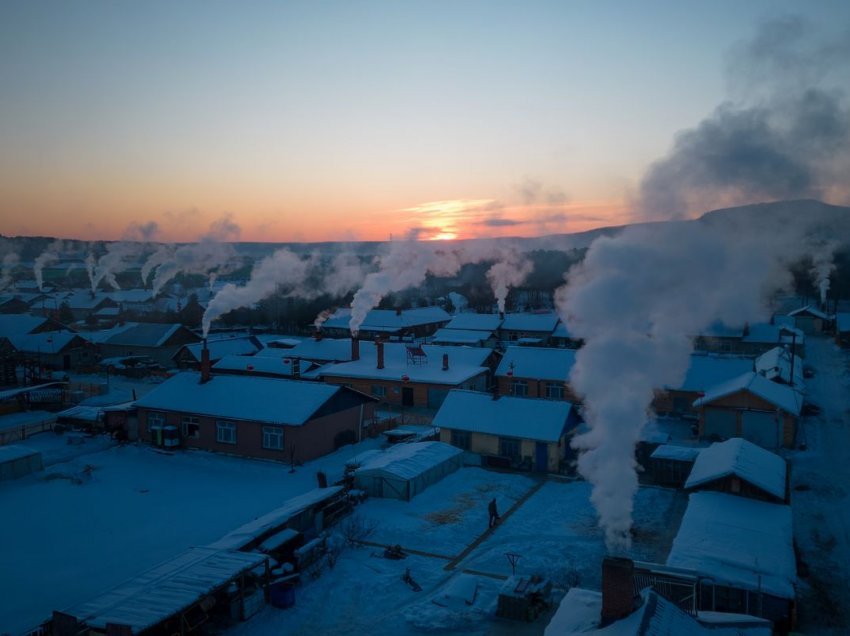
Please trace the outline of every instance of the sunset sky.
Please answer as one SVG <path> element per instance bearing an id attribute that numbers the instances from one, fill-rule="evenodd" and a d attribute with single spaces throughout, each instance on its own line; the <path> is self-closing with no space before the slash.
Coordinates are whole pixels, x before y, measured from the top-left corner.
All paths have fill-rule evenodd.
<path id="1" fill-rule="evenodd" d="M 5 0 L 0 4 L 0 234 L 49 235 L 83 239 L 116 239 L 127 235 L 129 225 L 156 222 L 159 240 L 192 240 L 208 232 L 211 224 L 229 215 L 247 241 L 381 240 L 416 229 L 423 238 L 531 235 L 580 230 L 631 221 L 635 191 L 649 165 L 669 152 L 677 131 L 693 127 L 731 94 L 724 74 L 731 50 L 766 19 L 786 13 L 800 14 L 824 29 L 847 27 L 850 2 L 838 1 L 494 2 L 253 2 Z"/>

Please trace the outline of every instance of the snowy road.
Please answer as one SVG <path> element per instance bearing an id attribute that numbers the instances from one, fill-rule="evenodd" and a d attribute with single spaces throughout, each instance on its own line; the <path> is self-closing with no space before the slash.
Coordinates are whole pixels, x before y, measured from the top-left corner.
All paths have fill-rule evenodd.
<path id="1" fill-rule="evenodd" d="M 808 445 L 807 450 L 792 452 L 792 502 L 795 536 L 801 560 L 799 595 L 799 629 L 805 633 L 832 634 L 846 634 L 850 624 L 850 587 L 846 584 L 850 575 L 850 353 L 837 349 L 831 339 L 809 337 L 806 344 L 806 363 L 816 369 L 816 377 L 807 380 L 808 400 L 821 407 L 821 415 L 805 418 L 802 438 Z"/>

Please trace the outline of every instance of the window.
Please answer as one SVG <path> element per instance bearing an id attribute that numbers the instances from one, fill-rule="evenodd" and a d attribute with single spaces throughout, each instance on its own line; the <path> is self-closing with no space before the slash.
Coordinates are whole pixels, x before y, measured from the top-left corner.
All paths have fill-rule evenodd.
<path id="1" fill-rule="evenodd" d="M 511 386 L 511 395 L 518 397 L 524 397 L 528 395 L 528 383 L 523 380 L 513 380 Z"/>
<path id="2" fill-rule="evenodd" d="M 451 430 L 451 444 L 454 446 L 464 450 L 469 450 L 471 445 L 470 434 L 468 431 Z"/>
<path id="3" fill-rule="evenodd" d="M 191 438 L 196 439 L 200 437 L 200 427 L 199 418 L 195 416 L 184 416 L 181 418 L 182 434 L 185 438 Z"/>
<path id="4" fill-rule="evenodd" d="M 556 383 L 547 383 L 546 388 L 546 397 L 552 399 L 563 399 L 564 395 L 564 389 L 563 385 Z"/>
<path id="5" fill-rule="evenodd" d="M 148 414 L 147 419 L 148 427 L 160 426 L 161 427 L 165 425 L 165 414 L 156 412 L 152 412 Z"/>
<path id="6" fill-rule="evenodd" d="M 284 430 L 282 427 L 268 426 L 263 426 L 263 448 L 273 450 L 284 450 Z"/>
<path id="7" fill-rule="evenodd" d="M 384 398 L 386 395 L 386 387 L 379 385 L 371 385 L 371 394 L 376 397 L 380 398 Z"/>
<path id="8" fill-rule="evenodd" d="M 236 424 L 232 422 L 221 421 L 217 421 L 216 426 L 216 441 L 220 443 L 237 444 Z"/>
<path id="9" fill-rule="evenodd" d="M 517 461 L 520 459 L 520 440 L 515 438 L 511 438 L 499 437 L 499 454 L 504 457 L 508 457 Z"/>

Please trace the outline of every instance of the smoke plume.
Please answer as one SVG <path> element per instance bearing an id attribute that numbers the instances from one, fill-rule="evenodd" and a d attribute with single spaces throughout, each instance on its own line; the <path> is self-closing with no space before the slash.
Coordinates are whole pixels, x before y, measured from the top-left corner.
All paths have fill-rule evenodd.
<path id="1" fill-rule="evenodd" d="M 814 245 L 812 251 L 812 258 L 813 264 L 811 270 L 811 274 L 819 293 L 820 302 L 823 307 L 826 304 L 827 296 L 830 286 L 830 276 L 835 267 L 833 257 L 836 250 L 841 244 L 836 241 L 833 240 L 829 241 L 821 241 Z"/>
<path id="2" fill-rule="evenodd" d="M 43 272 L 44 268 L 53 263 L 58 261 L 65 249 L 65 245 L 62 240 L 58 239 L 50 243 L 46 248 L 34 261 L 34 274 L 39 291 L 43 291 Z"/>
<path id="3" fill-rule="evenodd" d="M 0 253 L 2 253 L 2 264 L 0 267 L 0 290 L 5 289 L 13 280 L 12 274 L 15 268 L 18 264 L 20 260 L 19 256 L 12 241 L 2 239 L 0 242 Z"/>
<path id="4" fill-rule="evenodd" d="M 850 114 L 843 87 L 847 85 L 846 69 L 850 67 L 850 36 L 831 40 L 820 38 L 802 18 L 789 17 L 766 22 L 751 41 L 740 44 L 729 56 L 728 80 L 731 97 L 694 128 L 678 133 L 670 153 L 650 167 L 640 186 L 639 207 L 649 218 L 684 218 L 703 210 L 758 201 L 794 198 L 831 198 L 846 202 L 850 196 L 846 174 L 850 173 Z"/>
<path id="5" fill-rule="evenodd" d="M 512 288 L 522 284 L 533 269 L 531 261 L 515 249 L 506 249 L 500 256 L 500 260 L 493 265 L 486 274 L 496 298 L 499 312 L 504 313 L 508 291 Z"/>

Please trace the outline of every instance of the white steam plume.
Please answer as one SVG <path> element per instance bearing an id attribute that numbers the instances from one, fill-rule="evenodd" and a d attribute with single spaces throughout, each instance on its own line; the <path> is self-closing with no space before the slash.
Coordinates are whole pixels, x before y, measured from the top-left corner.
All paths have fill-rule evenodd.
<path id="1" fill-rule="evenodd" d="M 568 380 L 583 400 L 590 431 L 574 440 L 573 446 L 582 451 L 578 461 L 579 472 L 593 484 L 592 498 L 609 550 L 615 551 L 629 547 L 633 497 L 638 486 L 634 450 L 647 419 L 655 389 L 681 382 L 687 369 L 692 348 L 691 338 L 716 321 L 739 326 L 768 317 L 766 300 L 770 291 L 789 285 L 792 279 L 780 255 L 787 255 L 782 241 L 756 240 L 741 236 L 729 236 L 719 229 L 695 223 L 630 228 L 613 238 L 602 237 L 592 244 L 583 262 L 570 269 L 567 285 L 556 293 L 557 310 L 572 332 L 585 341 Z"/>
<path id="2" fill-rule="evenodd" d="M 106 253 L 98 259 L 93 271 L 93 276 L 90 277 L 91 291 L 94 295 L 101 281 L 105 281 L 115 290 L 121 289 L 115 276 L 123 271 L 138 258 L 144 249 L 144 245 L 140 243 L 121 241 L 110 243 L 106 247 Z"/>
<path id="3" fill-rule="evenodd" d="M 155 268 L 160 266 L 174 258 L 175 246 L 163 244 L 158 247 L 147 259 L 143 265 L 140 272 L 143 285 L 147 285 L 151 273 Z"/>
<path id="4" fill-rule="evenodd" d="M 320 312 L 314 320 L 313 325 L 316 330 L 320 330 L 323 324 L 334 314 L 334 310 L 330 309 L 327 309 Z"/>
<path id="5" fill-rule="evenodd" d="M 34 273 L 39 291 L 43 291 L 43 271 L 45 267 L 57 261 L 65 250 L 65 246 L 63 240 L 57 239 L 50 243 L 47 247 L 34 261 Z"/>
<path id="6" fill-rule="evenodd" d="M 2 268 L 0 268 L 0 290 L 5 289 L 12 281 L 12 274 L 14 269 L 18 264 L 20 259 L 13 242 L 5 239 L 0 239 L 0 253 L 2 253 Z"/>
<path id="7" fill-rule="evenodd" d="M 510 289 L 522 284 L 533 269 L 533 264 L 526 256 L 513 249 L 505 249 L 500 256 L 500 260 L 493 265 L 487 272 L 487 278 L 492 288 L 497 301 L 499 313 L 504 313 L 507 295 Z"/>
<path id="8" fill-rule="evenodd" d="M 95 271 L 97 260 L 93 253 L 90 251 L 85 260 L 85 266 L 88 276 L 89 280 L 92 290 L 96 289 L 95 280 Z"/>
<path id="9" fill-rule="evenodd" d="M 308 274 L 309 262 L 285 248 L 277 251 L 254 266 L 249 280 L 246 285 L 239 287 L 231 283 L 226 284 L 211 300 L 204 314 L 202 322 L 204 338 L 208 334 L 212 321 L 234 309 L 250 306 L 273 294 L 281 288 L 292 288 L 302 284 Z"/>
<path id="10" fill-rule="evenodd" d="M 819 292 L 820 302 L 823 307 L 826 304 L 827 296 L 830 286 L 830 276 L 835 267 L 833 257 L 836 250 L 840 244 L 835 241 L 823 241 L 818 245 L 814 245 L 812 251 L 812 256 L 813 264 L 811 270 L 811 274 L 817 287 Z"/>

